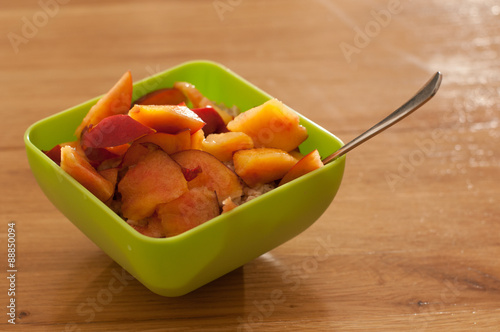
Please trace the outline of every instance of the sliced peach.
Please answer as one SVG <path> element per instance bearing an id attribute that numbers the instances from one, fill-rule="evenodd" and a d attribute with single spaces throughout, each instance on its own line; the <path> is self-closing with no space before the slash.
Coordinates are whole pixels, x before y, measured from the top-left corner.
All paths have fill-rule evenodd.
<path id="1" fill-rule="evenodd" d="M 164 151 L 158 149 L 151 151 L 134 166 L 130 167 L 118 184 L 118 189 L 122 198 L 122 212 L 124 217 L 128 219 L 139 220 L 151 216 L 155 210 L 157 205 L 166 203 L 179 197 L 188 190 L 187 182 L 184 177 L 180 166 L 167 155 Z"/>
<path id="2" fill-rule="evenodd" d="M 43 151 L 49 158 L 57 164 L 60 165 L 61 159 L 61 146 L 60 144 L 56 144 L 52 149 L 45 151 Z"/>
<path id="3" fill-rule="evenodd" d="M 199 187 L 191 189 L 178 198 L 167 203 L 159 205 L 157 209 L 157 213 L 162 223 L 164 232 L 167 237 L 178 235 L 203 223 L 219 215 L 220 214 L 219 205 L 215 192 L 203 187 Z"/>
<path id="4" fill-rule="evenodd" d="M 231 161 L 234 152 L 239 150 L 246 149 L 250 149 L 254 147 L 253 141 L 251 137 L 244 133 L 240 132 L 226 132 L 228 133 L 212 134 L 208 135 L 202 143 L 202 150 L 207 152 L 213 155 L 218 159 L 224 162 L 227 161 Z"/>
<path id="5" fill-rule="evenodd" d="M 126 143 L 128 144 L 124 144 L 116 146 L 110 147 L 106 147 L 106 151 L 107 150 L 114 154 L 119 156 L 123 156 L 127 151 L 130 146 L 130 144 Z"/>
<path id="6" fill-rule="evenodd" d="M 150 127 L 146 126 L 127 115 L 121 114 L 106 117 L 94 126 L 90 126 L 88 130 L 84 130 L 81 141 L 83 146 L 94 148 L 102 148 L 122 145 L 133 141 L 143 136 L 155 132 Z"/>
<path id="7" fill-rule="evenodd" d="M 139 221 L 135 221 L 131 220 L 127 221 L 133 228 L 143 235 L 155 238 L 161 238 L 165 237 L 165 233 L 162 225 L 161 220 L 156 214 L 149 217 Z"/>
<path id="8" fill-rule="evenodd" d="M 123 156 L 120 166 L 123 169 L 132 166 L 136 164 L 141 160 L 149 153 L 149 149 L 146 145 L 135 142 L 131 144 L 131 145 Z"/>
<path id="9" fill-rule="evenodd" d="M 242 186 L 236 174 L 220 161 L 209 153 L 203 151 L 191 149 L 179 152 L 172 155 L 171 157 L 184 168 L 190 169 L 201 168 L 201 172 L 192 180 L 187 183 L 190 189 L 197 187 L 205 187 L 216 192 L 220 204 L 221 202 L 228 197 L 235 198 L 241 197 L 242 193 Z"/>
<path id="10" fill-rule="evenodd" d="M 200 129 L 191 135 L 191 149 L 202 150 L 202 143 L 205 138 L 205 135 L 203 129 Z"/>
<path id="11" fill-rule="evenodd" d="M 291 155 L 298 160 L 302 159 L 305 156 L 298 150 L 300 149 L 294 149 L 294 150 L 287 152 Z"/>
<path id="12" fill-rule="evenodd" d="M 324 166 L 318 151 L 314 150 L 305 156 L 296 163 L 284 176 L 279 183 L 280 186 L 295 179 L 301 176 Z"/>
<path id="13" fill-rule="evenodd" d="M 282 150 L 271 148 L 254 148 L 256 149 L 241 150 L 234 153 L 233 158 L 236 175 L 237 173 L 249 187 L 253 187 L 259 184 L 265 184 L 282 178 L 297 162 L 295 158 L 286 152 Z"/>
<path id="14" fill-rule="evenodd" d="M 129 116 L 141 123 L 160 132 L 175 134 L 181 131 L 188 129 L 193 133 L 203 127 L 205 123 L 199 116 L 186 106 L 176 105 L 136 105 L 128 112 Z"/>
<path id="15" fill-rule="evenodd" d="M 225 213 L 230 211 L 239 206 L 229 197 L 222 202 L 222 212 L 220 213 Z"/>
<path id="16" fill-rule="evenodd" d="M 75 179 L 99 199 L 104 202 L 113 196 L 114 192 L 114 187 L 113 183 L 106 179 L 97 172 L 86 159 L 79 154 L 76 149 L 69 146 L 65 146 L 61 148 L 61 168 Z"/>
<path id="17" fill-rule="evenodd" d="M 191 135 L 189 130 L 184 130 L 176 134 L 160 133 L 155 133 L 144 136 L 138 139 L 135 143 L 153 143 L 157 145 L 168 154 L 172 154 L 180 151 L 190 149 L 191 145 Z"/>
<path id="18" fill-rule="evenodd" d="M 131 72 L 127 71 L 120 79 L 89 111 L 75 132 L 76 137 L 79 138 L 84 128 L 88 127 L 90 125 L 95 125 L 105 118 L 117 114 L 126 114 L 130 108 L 132 95 L 133 85 Z"/>
<path id="19" fill-rule="evenodd" d="M 187 101 L 187 100 L 183 93 L 179 90 L 175 88 L 165 88 L 163 89 L 159 89 L 151 92 L 143 96 L 135 101 L 134 104 L 147 105 L 177 105 Z"/>
<path id="20" fill-rule="evenodd" d="M 290 151 L 294 149 L 308 137 L 306 128 L 300 125 L 298 115 L 279 101 L 275 99 L 271 99 L 263 104 L 240 114 L 227 124 L 228 130 L 235 132 L 243 132 L 249 135 L 253 140 L 256 147 L 262 147 L 277 148 L 286 151 Z"/>
<path id="21" fill-rule="evenodd" d="M 223 119 L 217 111 L 212 107 L 206 107 L 193 109 L 191 110 L 196 113 L 206 124 L 203 128 L 205 134 L 208 135 L 214 133 L 218 133 L 227 132 L 226 124 Z"/>
<path id="22" fill-rule="evenodd" d="M 214 108 L 224 121 L 225 125 L 234 118 L 224 110 L 219 107 L 213 102 L 207 98 L 192 84 L 185 82 L 176 82 L 173 86 L 183 92 L 186 97 L 190 100 L 193 105 L 193 108 L 199 108 L 210 107 Z"/>
<path id="23" fill-rule="evenodd" d="M 118 175 L 118 168 L 108 168 L 97 172 L 104 178 L 112 183 L 114 188 L 116 186 Z"/>

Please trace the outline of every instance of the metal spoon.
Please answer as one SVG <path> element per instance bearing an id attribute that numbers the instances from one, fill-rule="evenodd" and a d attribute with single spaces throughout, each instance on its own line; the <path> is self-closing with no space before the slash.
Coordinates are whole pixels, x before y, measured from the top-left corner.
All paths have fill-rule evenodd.
<path id="1" fill-rule="evenodd" d="M 440 72 L 436 72 L 432 78 L 409 100 L 395 111 L 378 123 L 333 153 L 322 160 L 323 164 L 327 164 L 344 155 L 353 149 L 389 127 L 403 119 L 428 101 L 435 95 L 440 85 L 442 79 L 442 75 Z"/>

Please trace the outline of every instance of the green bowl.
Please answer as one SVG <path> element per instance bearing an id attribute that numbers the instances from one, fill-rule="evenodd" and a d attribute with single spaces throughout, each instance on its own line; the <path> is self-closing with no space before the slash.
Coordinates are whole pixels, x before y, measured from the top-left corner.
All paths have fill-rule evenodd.
<path id="1" fill-rule="evenodd" d="M 319 169 L 263 195 L 182 234 L 169 238 L 158 239 L 144 236 L 132 228 L 110 209 L 47 157 L 41 150 L 48 150 L 58 143 L 75 140 L 73 133 L 91 106 L 97 102 L 99 97 L 37 122 L 28 128 L 24 137 L 29 163 L 36 180 L 48 198 L 67 218 L 108 255 L 151 291 L 164 296 L 178 296 L 186 294 L 239 267 L 300 234 L 319 218 L 331 203 L 340 185 L 346 160 L 341 158 Z M 170 87 L 176 81 L 186 81 L 195 84 L 203 94 L 214 101 L 237 106 L 243 110 L 259 105 L 272 97 L 223 66 L 209 61 L 191 61 L 150 77 L 134 84 L 134 99 L 159 88 Z M 310 137 L 300 146 L 301 153 L 308 153 L 316 148 L 323 158 L 341 147 L 342 143 L 338 138 L 301 115 L 301 124 L 307 128 Z"/>

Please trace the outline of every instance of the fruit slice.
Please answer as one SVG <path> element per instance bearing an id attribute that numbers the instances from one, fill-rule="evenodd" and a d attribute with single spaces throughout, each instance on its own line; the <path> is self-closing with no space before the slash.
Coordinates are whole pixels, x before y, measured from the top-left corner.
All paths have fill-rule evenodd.
<path id="1" fill-rule="evenodd" d="M 212 107 L 206 107 L 193 109 L 191 110 L 196 113 L 206 124 L 203 128 L 205 135 L 208 135 L 214 133 L 218 133 L 227 132 L 226 124 L 223 119 L 217 111 Z"/>
<path id="2" fill-rule="evenodd" d="M 160 238 L 165 237 L 165 233 L 162 225 L 161 220 L 155 213 L 152 216 L 137 222 L 132 220 L 128 221 L 129 225 L 131 226 L 140 233 L 146 236 L 156 238 Z"/>
<path id="3" fill-rule="evenodd" d="M 243 132 L 249 135 L 253 140 L 256 147 L 262 147 L 277 148 L 286 151 L 290 151 L 294 149 L 308 137 L 306 128 L 300 125 L 298 115 L 279 101 L 275 99 L 271 99 L 263 104 L 240 114 L 227 124 L 227 128 L 231 131 L 236 132 Z"/>
<path id="4" fill-rule="evenodd" d="M 172 154 L 180 151 L 190 149 L 191 145 L 191 135 L 189 130 L 185 130 L 176 134 L 160 133 L 155 133 L 144 136 L 138 139 L 135 143 L 153 143 L 157 145 L 164 151 L 168 154 Z"/>
<path id="5" fill-rule="evenodd" d="M 239 206 L 229 197 L 222 202 L 222 212 L 220 213 L 225 213 L 230 211 Z"/>
<path id="6" fill-rule="evenodd" d="M 202 149 L 202 143 L 205 138 L 204 130 L 202 128 L 191 135 L 191 149 L 203 150 Z"/>
<path id="7" fill-rule="evenodd" d="M 188 191 L 187 181 L 185 180 L 180 166 L 167 155 L 164 151 L 157 149 L 150 152 L 144 157 L 134 166 L 130 167 L 118 185 L 118 190 L 122 197 L 122 212 L 124 217 L 128 219 L 139 220 L 151 216 L 159 204 L 166 203 L 179 197 L 184 193 Z"/>
<path id="8" fill-rule="evenodd" d="M 117 115 L 113 115 L 101 120 L 97 125 L 91 126 L 88 130 L 84 130 L 82 137 L 82 144 L 87 147 L 96 148 L 101 148 L 117 146 L 125 144 L 135 140 L 141 137 L 154 132 L 150 127 L 146 126 L 127 115 L 121 114 Z"/>
<path id="9" fill-rule="evenodd" d="M 205 123 L 200 117 L 186 106 L 172 105 L 136 105 L 128 112 L 129 116 L 141 123 L 160 132 L 175 134 L 181 131 L 188 129 L 193 133 L 203 127 Z"/>
<path id="10" fill-rule="evenodd" d="M 242 193 L 242 186 L 236 174 L 216 158 L 210 154 L 199 150 L 186 150 L 174 154 L 170 157 L 184 168 L 191 169 L 201 168 L 201 172 L 192 180 L 187 183 L 190 189 L 198 187 L 205 187 L 212 191 L 215 191 L 217 195 L 219 203 L 228 197 L 235 198 L 241 197 Z"/>
<path id="11" fill-rule="evenodd" d="M 253 141 L 251 137 L 244 133 L 240 132 L 228 132 L 226 133 L 214 134 L 208 135 L 202 143 L 202 150 L 207 152 L 211 154 L 221 161 L 223 162 L 232 160 L 233 152 L 244 149 L 250 149 L 254 147 Z"/>
<path id="12" fill-rule="evenodd" d="M 104 148 L 86 148 L 84 151 L 85 155 L 92 166 L 97 169 L 101 164 L 102 162 L 119 157 L 119 156 L 108 150 Z"/>
<path id="13" fill-rule="evenodd" d="M 135 101 L 134 104 L 147 105 L 177 105 L 187 101 L 187 100 L 183 93 L 179 90 L 175 88 L 165 88 L 163 89 L 159 89 L 151 92 L 143 96 Z"/>
<path id="14" fill-rule="evenodd" d="M 43 151 L 49 158 L 57 164 L 60 165 L 61 159 L 61 146 L 62 145 L 58 144 L 51 149 L 47 151 Z"/>
<path id="15" fill-rule="evenodd" d="M 126 114 L 130 108 L 132 95 L 133 85 L 131 72 L 127 71 L 120 79 L 89 111 L 75 132 L 76 137 L 79 138 L 84 128 L 88 127 L 90 125 L 95 125 L 105 118 L 117 114 Z"/>
<path id="16" fill-rule="evenodd" d="M 131 145 L 123 156 L 122 161 L 120 165 L 120 168 L 124 169 L 129 167 L 135 165 L 150 152 L 147 146 L 146 145 L 135 142 L 131 144 Z"/>
<path id="17" fill-rule="evenodd" d="M 193 108 L 199 108 L 210 107 L 214 108 L 224 121 L 225 125 L 234 118 L 231 115 L 219 107 L 213 102 L 207 98 L 192 84 L 185 82 L 176 82 L 173 86 L 183 92 L 186 97 L 190 100 L 193 105 Z"/>
<path id="18" fill-rule="evenodd" d="M 282 178 L 297 162 L 295 158 L 286 152 L 282 150 L 271 148 L 255 148 L 257 149 L 242 150 L 235 152 L 233 156 L 235 171 L 249 187 L 253 187 L 259 184 L 265 184 Z"/>
<path id="19" fill-rule="evenodd" d="M 295 179 L 301 176 L 324 166 L 320 156 L 318 150 L 314 150 L 305 156 L 296 163 L 284 176 L 279 183 L 280 186 Z"/>
<path id="20" fill-rule="evenodd" d="M 104 178 L 112 183 L 113 187 L 115 187 L 117 182 L 118 176 L 118 168 L 108 168 L 97 172 Z"/>
<path id="21" fill-rule="evenodd" d="M 89 162 L 76 151 L 76 149 L 70 146 L 65 146 L 61 148 L 61 168 L 65 171 L 81 184 L 99 199 L 104 202 L 111 198 L 114 192 L 114 184 L 102 176 L 93 168 Z"/>
<path id="22" fill-rule="evenodd" d="M 215 192 L 203 187 L 199 187 L 191 189 L 178 198 L 167 203 L 159 205 L 157 209 L 157 213 L 161 221 L 166 237 L 178 235 L 203 223 L 219 215 L 220 214 L 219 205 Z"/>

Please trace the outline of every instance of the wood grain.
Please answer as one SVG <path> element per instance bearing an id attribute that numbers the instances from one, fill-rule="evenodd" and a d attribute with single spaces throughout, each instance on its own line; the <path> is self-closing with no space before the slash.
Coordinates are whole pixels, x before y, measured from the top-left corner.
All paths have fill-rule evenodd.
<path id="1" fill-rule="evenodd" d="M 1 233 L 2 245 L 0 296 L 3 309 L 0 330 L 59 331 L 407 331 L 494 331 L 500 326 L 500 207 L 499 203 L 500 135 L 500 8 L 497 1 L 398 1 L 374 0 L 358 2 L 344 0 L 284 1 L 88 1 L 24 0 L 4 2 L 0 14 L 0 76 L 2 108 L 1 153 Z M 311 228 L 292 240 L 219 279 L 181 298 L 165 298 L 154 294 L 129 276 L 55 209 L 39 189 L 29 169 L 23 145 L 23 133 L 31 123 L 104 93 L 125 70 L 131 69 L 135 81 L 193 58 L 218 61 L 348 142 L 404 102 L 438 69 L 445 75 L 438 95 L 414 115 L 350 153 L 342 186 L 333 204 Z M 16 285 L 17 325 L 7 323 L 7 228 L 9 221 L 16 222 L 18 271 Z M 106 289 L 113 278 L 120 282 L 119 291 L 106 298 Z M 28 30 L 29 21 L 36 29 Z"/>

